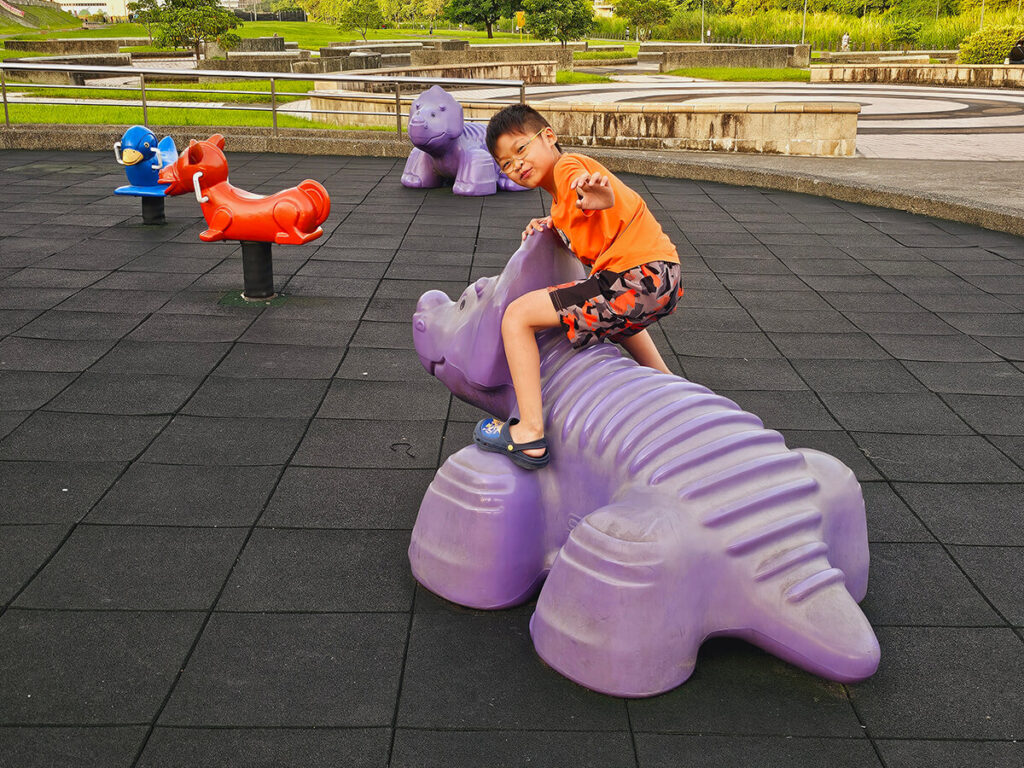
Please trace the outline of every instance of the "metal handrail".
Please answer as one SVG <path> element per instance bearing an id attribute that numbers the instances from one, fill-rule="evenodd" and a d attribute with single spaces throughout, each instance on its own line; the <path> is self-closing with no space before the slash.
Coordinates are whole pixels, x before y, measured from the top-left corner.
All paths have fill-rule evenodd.
<path id="1" fill-rule="evenodd" d="M 395 116 L 398 135 L 402 133 L 402 118 L 410 115 L 401 111 L 402 84 L 512 88 L 518 89 L 518 103 L 525 103 L 525 81 L 511 80 L 346 74 L 334 73 L 274 73 L 242 71 L 164 69 L 148 67 L 48 64 L 23 61 L 0 60 L 0 96 L 3 102 L 6 128 L 11 127 L 8 112 L 8 72 L 23 71 L 42 71 L 102 75 L 122 75 L 138 78 L 144 126 L 149 124 L 149 108 L 160 106 L 152 103 L 152 94 L 158 92 L 181 92 L 216 95 L 221 94 L 265 95 L 259 91 L 227 91 L 208 89 L 152 88 L 147 81 L 147 75 L 179 77 L 207 77 L 225 79 L 270 80 L 270 107 L 255 106 L 211 105 L 198 102 L 188 104 L 187 109 L 220 109 L 228 111 L 258 111 L 271 113 L 273 135 L 278 136 L 278 97 L 284 95 L 276 90 L 276 82 L 282 80 L 329 82 L 353 82 L 392 85 L 395 92 L 395 111 L 376 113 L 383 117 Z M 129 90 L 132 86 L 53 84 L 27 83 L 33 89 Z M 302 110 L 311 114 L 367 114 L 361 111 L 318 110 Z M 50 104 L 63 102 L 46 101 L 41 95 L 40 100 L 18 100 L 23 104 Z M 127 106 L 122 103 L 111 106 Z"/>

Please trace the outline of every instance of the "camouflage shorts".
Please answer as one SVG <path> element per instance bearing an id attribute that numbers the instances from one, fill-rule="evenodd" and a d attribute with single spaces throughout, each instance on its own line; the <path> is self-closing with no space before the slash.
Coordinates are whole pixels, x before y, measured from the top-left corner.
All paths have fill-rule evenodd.
<path id="1" fill-rule="evenodd" d="M 550 297 L 568 338 L 574 348 L 581 348 L 606 338 L 614 342 L 619 342 L 639 332 L 652 323 L 672 313 L 682 293 L 680 264 L 656 260 L 621 273 L 603 270 L 581 280 L 549 288 Z"/>

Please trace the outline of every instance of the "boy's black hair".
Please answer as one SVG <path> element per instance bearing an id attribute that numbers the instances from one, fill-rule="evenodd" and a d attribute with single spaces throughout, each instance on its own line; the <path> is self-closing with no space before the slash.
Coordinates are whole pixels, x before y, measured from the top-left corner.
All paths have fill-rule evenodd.
<path id="1" fill-rule="evenodd" d="M 494 156 L 498 139 L 504 134 L 511 133 L 534 134 L 546 127 L 551 127 L 547 120 L 536 110 L 524 104 L 514 104 L 504 108 L 495 114 L 490 120 L 487 127 L 485 140 L 488 151 Z M 560 153 L 563 149 L 556 142 L 555 146 Z"/>

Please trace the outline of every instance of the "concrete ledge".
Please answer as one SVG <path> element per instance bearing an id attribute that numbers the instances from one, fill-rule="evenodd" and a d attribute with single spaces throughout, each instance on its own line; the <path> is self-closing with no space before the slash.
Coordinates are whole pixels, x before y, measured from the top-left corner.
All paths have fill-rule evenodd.
<path id="1" fill-rule="evenodd" d="M 614 172 L 641 174 L 789 191 L 932 216 L 1024 236 L 1024 193 L 1015 182 L 1024 175 L 1024 162 L 982 163 L 963 161 L 897 161 L 882 159 L 822 159 L 588 148 L 586 152 Z M 158 136 L 173 135 L 179 146 L 220 133 L 226 137 L 229 162 L 232 151 L 405 158 L 411 148 L 405 136 L 353 131 L 281 130 L 275 138 L 268 129 L 209 126 L 205 127 L 153 126 Z M 0 130 L 0 149 L 108 152 L 129 126 L 89 126 L 22 125 Z M 971 191 L 962 190 L 962 178 L 973 179 Z"/>
<path id="2" fill-rule="evenodd" d="M 15 58 L 8 59 L 4 62 L 7 66 L 21 62 L 32 64 L 58 64 L 104 66 L 127 67 L 131 66 L 131 53 L 112 53 L 110 54 L 77 54 L 58 56 Z M 84 85 L 87 73 L 68 71 L 20 70 L 11 68 L 5 70 L 8 81 L 55 85 L 69 84 L 74 85 Z M 92 72 L 88 76 L 95 76 Z"/>
<path id="3" fill-rule="evenodd" d="M 737 152 L 835 157 L 851 157 L 855 151 L 857 117 L 861 107 L 853 102 L 769 103 L 762 102 L 658 104 L 646 103 L 590 104 L 546 102 L 541 106 L 545 116 L 559 136 L 579 145 Z M 390 127 L 395 124 L 393 96 L 372 96 L 354 92 L 332 92 L 316 91 L 311 98 L 313 110 L 334 110 L 338 115 L 315 114 L 314 119 L 340 125 L 368 125 Z M 485 122 L 504 105 L 491 102 L 461 101 L 465 118 Z M 404 112 L 417 94 L 411 93 L 403 101 Z"/>
<path id="4" fill-rule="evenodd" d="M 897 64 L 845 64 L 841 65 L 817 65 L 811 67 L 811 82 L 838 82 L 889 83 L 987 88 L 1024 88 L 1024 66 L 998 65 Z"/>
<path id="5" fill-rule="evenodd" d="M 491 63 L 523 61 L 525 55 L 529 60 L 546 61 L 557 61 L 559 69 L 573 69 L 573 52 L 586 50 L 586 43 L 571 43 L 563 48 L 560 44 L 536 43 L 524 44 L 492 44 L 470 45 L 466 48 L 454 51 L 414 50 L 410 52 L 412 66 L 426 66 L 440 64 Z"/>
<path id="6" fill-rule="evenodd" d="M 668 65 L 662 71 L 687 66 L 783 67 L 805 68 L 810 65 L 810 45 L 790 44 L 676 43 L 654 42 L 641 43 L 638 56 L 643 60 L 652 61 L 643 54 L 657 53 L 662 54 L 660 60 Z M 780 65 L 773 63 L 784 58 L 786 63 Z M 756 63 L 762 61 L 769 63 Z"/>
<path id="7" fill-rule="evenodd" d="M 662 52 L 659 64 L 659 73 L 687 67 L 738 67 L 761 68 L 786 68 L 791 57 L 787 49 L 779 48 L 743 48 L 741 49 L 683 50 Z"/>
<path id="8" fill-rule="evenodd" d="M 29 51 L 47 53 L 58 55 L 73 54 L 95 54 L 118 53 L 123 41 L 117 39 L 89 38 L 72 39 L 5 40 L 4 49 L 11 51 Z"/>
<path id="9" fill-rule="evenodd" d="M 926 56 L 930 59 L 936 59 L 950 63 L 955 62 L 959 54 L 959 49 L 932 49 L 930 50 L 915 50 L 901 51 L 897 50 L 883 51 L 822 51 L 820 61 L 824 63 L 855 64 L 870 64 L 885 58 L 901 56 Z"/>
<path id="10" fill-rule="evenodd" d="M 528 84 L 556 84 L 557 67 L 555 61 L 539 61 L 537 62 L 517 62 L 462 64 L 371 69 L 360 70 L 360 75 L 387 77 L 391 76 L 404 77 L 485 79 L 510 80 L 521 80 Z M 390 83 L 360 82 L 355 81 L 331 83 L 325 81 L 318 84 L 317 88 L 323 90 L 340 89 L 370 93 L 392 93 L 395 87 Z"/>
<path id="11" fill-rule="evenodd" d="M 282 53 L 285 49 L 285 42 L 284 38 L 277 36 L 269 37 L 247 38 L 242 38 L 234 50 L 240 52 L 274 51 Z"/>

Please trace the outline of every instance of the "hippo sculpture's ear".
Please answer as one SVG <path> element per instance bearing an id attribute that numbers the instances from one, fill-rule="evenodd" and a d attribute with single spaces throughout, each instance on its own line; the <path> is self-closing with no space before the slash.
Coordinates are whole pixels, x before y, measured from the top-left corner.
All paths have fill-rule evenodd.
<path id="1" fill-rule="evenodd" d="M 481 300 L 488 303 L 488 310 L 480 313 L 462 362 L 463 373 L 470 382 L 483 389 L 490 389 L 511 383 L 501 335 L 501 320 L 508 305 L 517 298 L 529 292 L 583 278 L 584 274 L 581 264 L 567 249 L 558 235 L 549 229 L 527 238 L 494 282 L 477 288 Z"/>

